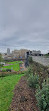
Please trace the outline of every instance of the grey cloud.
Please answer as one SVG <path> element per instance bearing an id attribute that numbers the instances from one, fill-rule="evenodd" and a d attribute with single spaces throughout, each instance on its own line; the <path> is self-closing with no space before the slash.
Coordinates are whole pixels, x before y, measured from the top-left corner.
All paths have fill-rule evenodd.
<path id="1" fill-rule="evenodd" d="M 39 49 L 44 52 L 49 49 L 49 0 L 45 1 L 47 0 L 13 0 L 15 1 L 11 0 L 0 0 L 0 47 L 7 47 L 5 48 L 10 47 L 11 49 L 13 49 L 11 48 L 16 46 L 18 48 L 30 48 L 31 50 L 34 49 Z"/>

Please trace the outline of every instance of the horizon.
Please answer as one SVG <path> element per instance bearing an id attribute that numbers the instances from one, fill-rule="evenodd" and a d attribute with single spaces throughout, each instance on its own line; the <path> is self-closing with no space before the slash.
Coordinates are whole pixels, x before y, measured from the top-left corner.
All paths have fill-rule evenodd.
<path id="1" fill-rule="evenodd" d="M 11 52 L 15 50 L 19 50 L 24 49 L 32 51 L 34 50 L 35 51 L 41 51 L 42 54 L 47 54 L 49 51 L 45 52 L 46 53 L 42 52 L 39 48 L 38 50 L 34 49 L 33 50 L 25 48 L 21 48 L 17 49 L 15 48 L 14 50 L 14 47 L 12 51 L 10 48 L 9 47 L 4 51 L 5 50 L 0 51 L 0 53 L 7 53 L 7 49 L 9 48 L 10 50 L 10 53 L 13 53 Z"/>

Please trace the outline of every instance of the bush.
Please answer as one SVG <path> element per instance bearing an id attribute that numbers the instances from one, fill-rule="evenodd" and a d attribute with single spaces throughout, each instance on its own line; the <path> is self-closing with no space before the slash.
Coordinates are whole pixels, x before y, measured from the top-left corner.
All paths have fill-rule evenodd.
<path id="1" fill-rule="evenodd" d="M 6 69 L 7 72 L 11 72 L 11 69 Z"/>
<path id="2" fill-rule="evenodd" d="M 31 67 L 30 66 L 26 72 L 25 70 L 25 74 L 28 78 L 33 72 Z"/>
<path id="3" fill-rule="evenodd" d="M 38 75 L 34 75 L 32 73 L 28 79 L 28 85 L 33 88 L 37 88 L 39 85 L 39 76 Z"/>
<path id="4" fill-rule="evenodd" d="M 2 72 L 6 72 L 6 70 L 2 70 Z"/>
<path id="5" fill-rule="evenodd" d="M 41 90 L 39 88 L 38 91 L 37 90 L 36 95 L 38 106 L 40 109 L 40 111 L 49 111 L 49 84 L 46 85 L 44 84 Z"/>
<path id="6" fill-rule="evenodd" d="M 3 64 L 0 64 L 0 67 L 3 67 Z"/>
<path id="7" fill-rule="evenodd" d="M 32 57 L 29 57 L 28 59 L 29 63 L 32 63 L 33 61 Z"/>

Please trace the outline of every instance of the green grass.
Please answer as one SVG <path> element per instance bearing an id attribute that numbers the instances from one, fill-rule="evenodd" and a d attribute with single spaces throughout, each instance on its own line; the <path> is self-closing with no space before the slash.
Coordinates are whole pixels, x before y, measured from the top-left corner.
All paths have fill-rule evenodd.
<path id="1" fill-rule="evenodd" d="M 8 111 L 8 109 L 12 100 L 13 94 L 13 90 L 16 84 L 22 76 L 22 74 L 20 75 L 13 75 L 1 78 L 0 79 L 0 111 Z"/>
<path id="2" fill-rule="evenodd" d="M 15 71 L 19 71 L 20 69 L 19 63 L 22 63 L 22 61 L 16 61 L 12 62 L 7 62 L 7 64 L 13 64 L 8 66 L 4 66 L 1 68 L 5 69 L 3 68 L 10 69 L 11 69 Z"/>
<path id="3" fill-rule="evenodd" d="M 49 57 L 49 54 L 45 54 L 45 57 Z"/>

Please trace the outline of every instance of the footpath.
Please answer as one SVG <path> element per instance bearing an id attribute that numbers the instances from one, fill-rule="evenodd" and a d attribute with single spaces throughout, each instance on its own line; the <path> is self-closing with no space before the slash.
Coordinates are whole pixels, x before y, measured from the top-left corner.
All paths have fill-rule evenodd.
<path id="1" fill-rule="evenodd" d="M 36 105 L 37 104 L 34 92 L 34 90 L 28 87 L 27 82 L 25 77 L 22 77 L 18 84 L 16 85 L 14 91 L 14 95 L 12 99 L 12 102 L 10 106 L 9 111 L 39 111 Z"/>

